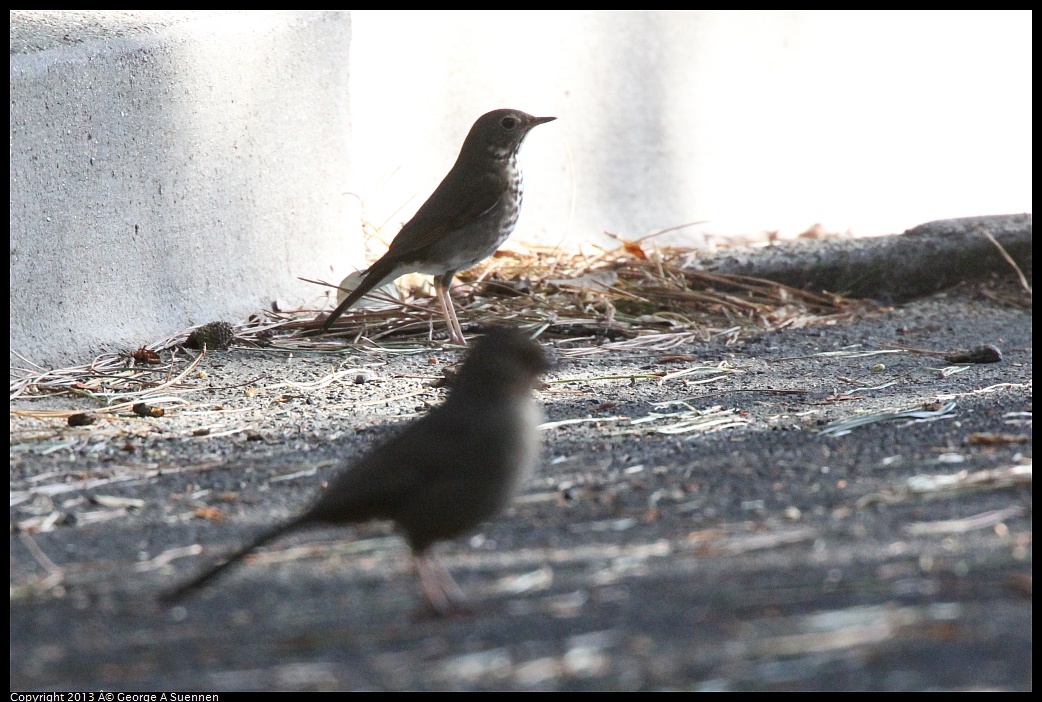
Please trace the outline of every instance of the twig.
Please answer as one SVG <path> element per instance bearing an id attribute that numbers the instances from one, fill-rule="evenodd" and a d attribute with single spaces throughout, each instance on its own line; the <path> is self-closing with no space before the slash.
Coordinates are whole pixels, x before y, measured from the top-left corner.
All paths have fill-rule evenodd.
<path id="1" fill-rule="evenodd" d="M 1032 290 L 1023 273 L 1020 268 L 1004 248 L 994 237 L 988 230 L 978 224 L 975 229 L 981 233 L 998 249 L 1000 254 L 1015 271 L 1019 278 L 1022 287 L 1030 294 L 1032 294 Z"/>

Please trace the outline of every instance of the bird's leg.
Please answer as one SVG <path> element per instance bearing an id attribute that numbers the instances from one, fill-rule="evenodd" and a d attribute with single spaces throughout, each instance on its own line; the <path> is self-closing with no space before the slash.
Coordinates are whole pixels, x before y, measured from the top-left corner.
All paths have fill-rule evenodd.
<path id="1" fill-rule="evenodd" d="M 436 293 L 442 307 L 449 333 L 450 341 L 466 347 L 466 342 L 452 302 L 449 290 L 455 271 L 434 278 Z"/>
<path id="2" fill-rule="evenodd" d="M 442 564 L 432 554 L 424 553 L 413 556 L 419 576 L 422 590 L 428 601 L 437 613 L 441 615 L 447 615 L 454 612 L 465 611 L 465 595 Z"/>

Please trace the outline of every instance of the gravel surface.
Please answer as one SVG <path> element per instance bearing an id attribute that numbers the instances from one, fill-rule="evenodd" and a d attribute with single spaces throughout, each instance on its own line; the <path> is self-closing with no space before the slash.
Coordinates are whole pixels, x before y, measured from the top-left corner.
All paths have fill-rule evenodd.
<path id="1" fill-rule="evenodd" d="M 574 357 L 567 342 L 544 340 L 557 363 L 539 396 L 548 419 L 542 465 L 510 511 L 473 534 L 438 551 L 472 602 L 472 613 L 444 619 L 425 611 L 405 545 L 386 524 L 303 531 L 276 541 L 181 606 L 162 608 L 154 598 L 264 527 L 297 512 L 337 469 L 443 398 L 435 384 L 460 353 L 435 347 L 397 356 L 354 349 L 338 354 L 295 354 L 243 349 L 209 353 L 183 385 L 197 388 L 158 419 L 121 415 L 71 429 L 63 419 L 11 418 L 11 685 L 13 690 L 517 689 L 888 690 L 1031 689 L 1031 311 L 986 297 L 984 286 L 965 287 L 899 306 L 875 308 L 849 323 L 780 331 L 730 343 L 724 337 L 659 352 L 614 352 Z M 985 344 L 1001 349 L 1001 363 L 957 365 L 938 355 L 906 351 L 866 356 L 825 352 L 881 351 L 891 344 L 940 353 Z M 866 424 L 842 436 L 823 432 L 833 421 L 910 408 L 932 415 Z M 87 400 L 56 398 L 12 403 L 15 408 L 90 409 Z"/>

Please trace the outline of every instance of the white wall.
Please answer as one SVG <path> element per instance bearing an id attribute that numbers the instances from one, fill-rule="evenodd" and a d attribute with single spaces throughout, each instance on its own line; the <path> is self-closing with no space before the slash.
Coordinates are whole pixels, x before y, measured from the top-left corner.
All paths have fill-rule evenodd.
<path id="1" fill-rule="evenodd" d="M 777 230 L 792 236 L 819 222 L 829 230 L 867 234 L 894 233 L 935 218 L 1031 211 L 1031 12 L 823 12 L 415 12 L 353 11 L 352 88 L 355 171 L 368 218 L 394 233 L 444 176 L 472 120 L 488 109 L 509 106 L 560 119 L 531 133 L 523 151 L 527 201 L 515 238 L 607 242 L 599 234 L 605 229 L 632 238 L 693 220 L 710 220 L 680 241 L 699 245 L 705 231 L 732 237 Z"/>

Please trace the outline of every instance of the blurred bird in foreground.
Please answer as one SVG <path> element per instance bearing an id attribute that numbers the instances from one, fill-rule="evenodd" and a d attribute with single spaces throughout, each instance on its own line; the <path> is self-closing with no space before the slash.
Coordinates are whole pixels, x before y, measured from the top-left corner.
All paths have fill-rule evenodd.
<path id="1" fill-rule="evenodd" d="M 258 547 L 299 526 L 358 523 L 376 519 L 392 520 L 411 546 L 423 593 L 436 612 L 446 614 L 464 603 L 461 590 L 430 550 L 437 542 L 461 536 L 505 509 L 539 458 L 537 428 L 542 416 L 531 393 L 540 375 L 549 365 L 539 344 L 518 331 L 494 327 L 476 343 L 463 362 L 445 402 L 366 455 L 335 478 L 308 511 L 261 534 L 218 565 L 160 597 L 172 602 L 200 587 Z"/>

